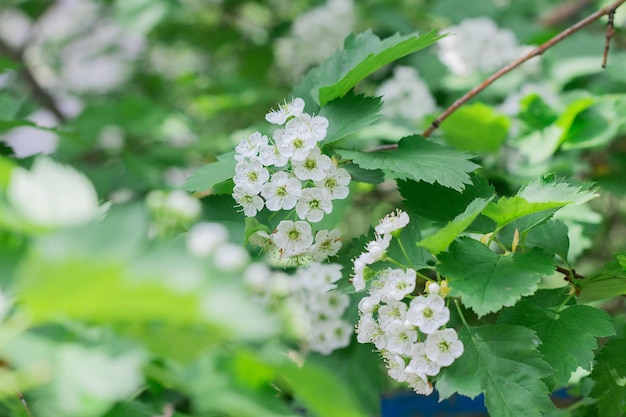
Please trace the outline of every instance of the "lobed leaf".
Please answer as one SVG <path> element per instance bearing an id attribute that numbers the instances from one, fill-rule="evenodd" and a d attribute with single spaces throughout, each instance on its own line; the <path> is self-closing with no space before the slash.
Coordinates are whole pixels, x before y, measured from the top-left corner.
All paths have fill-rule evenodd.
<path id="1" fill-rule="evenodd" d="M 579 367 L 590 371 L 594 355 L 593 351 L 598 347 L 596 338 L 611 336 L 615 331 L 610 321 L 610 317 L 606 312 L 589 306 L 581 305 L 545 307 L 536 304 L 530 300 L 522 300 L 513 307 L 504 311 L 498 319 L 498 324 L 505 324 L 525 326 L 535 331 L 542 342 L 538 350 L 544 355 L 544 359 L 554 371 L 546 381 L 551 388 L 563 386 L 567 384 L 573 372 Z"/>
<path id="2" fill-rule="evenodd" d="M 502 307 L 514 305 L 522 296 L 533 294 L 537 289 L 537 285 L 543 276 L 551 274 L 555 268 L 553 256 L 547 254 L 539 249 L 535 248 L 525 253 L 516 253 L 504 255 L 495 253 L 482 243 L 469 237 L 461 237 L 450 245 L 449 251 L 439 255 L 439 262 L 438 271 L 448 278 L 451 291 L 450 296 L 460 296 L 463 304 L 476 312 L 480 316 L 500 310 Z"/>
<path id="3" fill-rule="evenodd" d="M 217 157 L 218 161 L 208 164 L 194 172 L 185 182 L 183 186 L 183 189 L 190 192 L 196 192 L 209 190 L 217 184 L 232 178 L 235 173 L 235 166 L 237 161 L 234 158 L 234 152 L 228 152 Z"/>
<path id="4" fill-rule="evenodd" d="M 448 398 L 455 392 L 467 396 L 474 397 L 481 393 L 485 394 L 485 403 L 491 416 L 498 417 L 541 417 L 543 413 L 555 409 L 549 397 L 549 391 L 542 379 L 550 375 L 551 369 L 543 360 L 537 348 L 539 340 L 533 331 L 523 327 L 498 324 L 465 328 L 460 332 L 459 337 L 465 348 L 463 355 L 449 367 L 443 368 L 437 382 L 436 386 L 441 398 Z"/>
<path id="5" fill-rule="evenodd" d="M 372 170 L 381 169 L 386 170 L 391 177 L 398 179 L 407 179 L 417 181 L 424 181 L 431 184 L 436 182 L 442 185 L 459 191 L 463 190 L 466 184 L 471 184 L 469 173 L 480 167 L 469 160 L 472 156 L 427 140 L 418 135 L 401 138 L 397 149 L 385 151 L 367 152 L 348 150 L 336 150 L 342 157 L 351 160 L 362 168 Z"/>

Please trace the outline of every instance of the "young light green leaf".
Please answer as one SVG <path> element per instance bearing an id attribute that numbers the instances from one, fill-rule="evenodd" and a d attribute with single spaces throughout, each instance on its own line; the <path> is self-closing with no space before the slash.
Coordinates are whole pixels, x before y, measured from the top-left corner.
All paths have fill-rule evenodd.
<path id="1" fill-rule="evenodd" d="M 609 341 L 597 356 L 597 362 L 590 377 L 596 382 L 591 392 L 591 396 L 596 399 L 596 407 L 600 416 L 623 416 L 626 411 L 626 354 L 626 339 L 621 338 Z"/>
<path id="2" fill-rule="evenodd" d="M 500 114 L 492 107 L 479 102 L 463 106 L 451 115 L 441 127 L 447 143 L 454 146 L 458 149 L 473 152 L 482 152 L 487 151 L 492 152 L 498 150 L 508 134 L 511 121 L 506 115 Z"/>
<path id="3" fill-rule="evenodd" d="M 338 51 L 318 67 L 310 71 L 303 79 L 300 85 L 294 88 L 292 96 L 304 98 L 308 108 L 312 109 L 316 104 L 322 107 L 333 99 L 343 96 L 359 82 L 378 69 L 396 60 L 433 44 L 446 35 L 438 35 L 436 31 L 420 35 L 415 33 L 403 36 L 397 34 L 382 40 L 369 31 L 355 35 L 351 35 L 345 40 L 343 49 Z"/>
<path id="4" fill-rule="evenodd" d="M 204 191 L 208 190 L 217 184 L 227 180 L 233 177 L 235 173 L 235 169 L 236 161 L 234 157 L 234 152 L 228 152 L 217 157 L 218 161 L 206 165 L 199 169 L 188 178 L 185 182 L 183 189 L 190 192 Z"/>
<path id="5" fill-rule="evenodd" d="M 552 216 L 556 210 L 570 204 L 581 204 L 598 196 L 591 184 L 578 183 L 574 180 L 568 180 L 548 176 L 535 179 L 521 189 L 516 196 L 500 198 L 497 202 L 489 204 L 482 213 L 495 221 L 500 228 L 522 217 L 534 214 L 538 214 L 529 227 L 535 227 Z"/>
<path id="6" fill-rule="evenodd" d="M 587 276 L 583 279 L 576 282 L 580 288 L 579 301 L 585 303 L 601 300 L 622 295 L 626 295 L 626 270 L 617 260 L 604 265 L 601 269 Z"/>
<path id="7" fill-rule="evenodd" d="M 581 305 L 564 306 L 563 308 L 555 307 L 542 307 L 529 300 L 522 300 L 513 307 L 502 312 L 498 320 L 498 324 L 518 325 L 528 327 L 536 332 L 542 343 L 539 347 L 539 351 L 544 355 L 544 359 L 554 371 L 546 381 L 551 389 L 566 385 L 574 371 L 579 367 L 590 371 L 594 356 L 593 352 L 597 347 L 596 338 L 610 336 L 616 333 L 610 321 L 610 317 L 606 312 L 589 306 Z"/>
<path id="8" fill-rule="evenodd" d="M 466 210 L 432 235 L 428 236 L 417 243 L 417 245 L 426 248 L 434 255 L 436 255 L 445 250 L 450 244 L 455 239 L 475 220 L 491 199 L 482 199 L 480 198 L 473 201 L 467 206 Z"/>
<path id="9" fill-rule="evenodd" d="M 336 99 L 330 102 L 321 109 L 319 115 L 325 117 L 329 120 L 329 124 L 326 136 L 320 144 L 329 144 L 361 130 L 377 121 L 379 117 L 378 113 L 382 107 L 382 102 L 380 98 L 376 97 L 367 97 L 363 95 L 356 96 L 349 93 L 344 96 Z"/>
<path id="10" fill-rule="evenodd" d="M 424 181 L 431 184 L 436 182 L 442 185 L 459 191 L 463 190 L 466 184 L 471 184 L 469 173 L 480 167 L 469 160 L 472 156 L 427 140 L 418 135 L 401 138 L 397 149 L 373 152 L 366 152 L 350 150 L 340 150 L 336 151 L 344 158 L 351 160 L 362 168 L 371 170 L 380 169 L 386 170 L 391 177 L 398 179 L 408 179 L 416 181 Z"/>
<path id="11" fill-rule="evenodd" d="M 581 204 L 599 196 L 594 188 L 592 183 L 582 183 L 572 179 L 557 178 L 551 175 L 536 178 L 518 191 L 519 196 L 532 203 L 538 203 L 559 202 L 569 204 Z"/>
<path id="12" fill-rule="evenodd" d="M 539 417 L 555 408 L 549 397 L 549 391 L 542 379 L 550 375 L 551 369 L 542 359 L 537 347 L 539 341 L 534 332 L 524 327 L 503 325 L 487 325 L 461 330 L 459 337 L 464 345 L 464 354 L 449 367 L 443 368 L 437 382 L 436 386 L 441 398 L 448 398 L 455 392 L 467 396 L 474 397 L 481 393 L 485 393 L 485 403 L 491 416 L 498 417 Z"/>
<path id="13" fill-rule="evenodd" d="M 452 296 L 460 296 L 464 305 L 472 309 L 480 316 L 500 310 L 502 307 L 514 305 L 522 296 L 533 294 L 536 290 L 542 276 L 550 275 L 555 268 L 553 257 L 536 248 L 526 253 L 516 253 L 504 255 L 494 253 L 485 245 L 478 241 L 467 237 L 462 237 L 450 245 L 449 252 L 439 254 L 440 263 L 437 269 L 442 274 L 448 278 Z"/>

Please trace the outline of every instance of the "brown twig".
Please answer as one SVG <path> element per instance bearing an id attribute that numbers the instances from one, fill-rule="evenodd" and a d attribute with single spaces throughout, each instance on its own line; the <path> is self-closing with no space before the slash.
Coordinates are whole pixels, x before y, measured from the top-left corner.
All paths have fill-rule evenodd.
<path id="1" fill-rule="evenodd" d="M 10 47 L 1 37 L 0 40 L 0 54 L 3 54 L 7 56 L 13 61 L 20 65 L 20 74 L 31 90 L 33 95 L 40 103 L 44 107 L 54 114 L 59 123 L 63 124 L 66 120 L 65 116 L 60 110 L 52 96 L 38 82 L 23 59 L 23 53 Z"/>
<path id="2" fill-rule="evenodd" d="M 603 55 L 602 68 L 606 68 L 607 58 L 608 60 L 608 54 L 610 46 L 610 41 L 614 34 L 615 33 L 614 28 L 614 20 L 615 10 L 611 10 L 608 14 L 607 31 L 606 35 L 605 46 Z"/>
<path id="3" fill-rule="evenodd" d="M 507 65 L 489 77 L 479 85 L 475 87 L 463 96 L 457 100 L 432 122 L 430 126 L 422 134 L 423 137 L 428 137 L 439 127 L 441 123 L 460 107 L 466 103 L 498 79 L 532 58 L 540 55 L 559 42 L 586 26 L 594 22 L 605 15 L 610 15 L 614 14 L 616 9 L 623 4 L 626 0 L 618 0 L 611 4 L 601 9 L 584 19 L 573 25 L 528 53 Z M 607 45 L 610 39 L 607 32 Z M 609 52 L 605 46 L 605 55 Z"/>
<path id="4" fill-rule="evenodd" d="M 564 275 L 566 280 L 570 281 L 572 277 L 576 279 L 582 279 L 585 277 L 575 272 L 575 270 L 571 270 L 571 272 L 569 269 L 558 266 L 557 265 L 556 271 Z"/>

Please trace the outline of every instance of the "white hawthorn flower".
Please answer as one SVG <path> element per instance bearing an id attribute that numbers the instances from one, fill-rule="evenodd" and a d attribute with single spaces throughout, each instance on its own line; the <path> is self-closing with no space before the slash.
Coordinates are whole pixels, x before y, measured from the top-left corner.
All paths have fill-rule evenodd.
<path id="1" fill-rule="evenodd" d="M 440 365 L 428 358 L 425 352 L 425 343 L 417 343 L 413 345 L 409 355 L 411 359 L 405 370 L 407 372 L 415 373 L 417 374 L 434 376 L 440 372 Z"/>
<path id="2" fill-rule="evenodd" d="M 193 226 L 187 234 L 186 242 L 186 246 L 189 252 L 196 256 L 201 257 L 209 255 L 220 245 L 228 241 L 229 233 L 225 226 L 219 223 L 200 222 Z"/>
<path id="3" fill-rule="evenodd" d="M 450 315 L 449 309 L 445 306 L 445 302 L 443 298 L 436 294 L 430 294 L 427 296 L 419 296 L 412 300 L 407 315 L 407 320 L 412 324 L 420 328 L 423 333 L 429 334 L 434 332 L 449 321 Z"/>
<path id="4" fill-rule="evenodd" d="M 416 271 L 410 268 L 405 271 L 398 269 L 394 269 L 392 273 L 387 274 L 385 284 L 385 290 L 386 296 L 396 300 L 401 300 L 413 291 L 416 285 Z"/>
<path id="5" fill-rule="evenodd" d="M 259 150 L 259 158 L 264 166 L 269 166 L 284 167 L 289 161 L 288 157 L 282 155 L 277 145 L 273 144 L 269 144 L 265 145 L 262 145 Z"/>
<path id="6" fill-rule="evenodd" d="M 253 188 L 257 194 L 261 191 L 263 185 L 268 181 L 270 176 L 269 172 L 258 157 L 250 157 L 252 158 L 247 158 L 238 162 L 235 167 L 235 174 L 233 178 L 235 185 L 247 185 Z"/>
<path id="7" fill-rule="evenodd" d="M 389 214 L 384 218 L 380 221 L 379 225 L 375 227 L 375 232 L 382 235 L 385 234 L 389 234 L 395 231 L 399 230 L 403 228 L 408 224 L 410 220 L 408 214 L 401 210 L 397 209 L 396 211 Z"/>
<path id="8" fill-rule="evenodd" d="M 321 154 L 320 148 L 314 147 L 309 153 L 305 159 L 301 161 L 292 161 L 292 167 L 294 175 L 299 179 L 303 181 L 307 180 L 320 181 L 324 180 L 326 178 L 326 174 L 332 165 L 332 161 L 327 155 Z"/>
<path id="9" fill-rule="evenodd" d="M 352 283 L 356 291 L 362 291 L 365 287 L 365 281 L 364 272 L 367 265 L 359 256 L 358 258 L 354 259 L 353 264 L 353 270 L 354 272 L 352 276 Z"/>
<path id="10" fill-rule="evenodd" d="M 448 29 L 457 36 L 449 36 L 439 41 L 439 59 L 454 73 L 460 75 L 468 75 L 476 71 L 491 72 L 496 70 L 519 57 L 523 54 L 524 48 L 520 47 L 514 33 L 510 30 L 498 28 L 495 22 L 487 17 L 466 18 L 459 24 Z"/>
<path id="11" fill-rule="evenodd" d="M 286 210 L 290 210 L 295 207 L 302 190 L 300 181 L 284 171 L 279 171 L 272 175 L 271 181 L 264 184 L 261 190 L 261 194 L 266 200 L 266 207 L 271 211 Z"/>
<path id="12" fill-rule="evenodd" d="M 40 156 L 34 162 L 30 170 L 16 167 L 12 170 L 7 192 L 9 202 L 18 215 L 31 223 L 46 227 L 71 227 L 94 220 L 101 216 L 108 206 L 99 206 L 97 193 L 92 183 L 81 173 L 69 166 L 62 165 L 45 156 Z"/>
<path id="13" fill-rule="evenodd" d="M 305 160 L 312 149 L 316 147 L 316 142 L 314 137 L 309 133 L 303 132 L 293 129 L 276 129 L 273 134 L 273 138 L 278 149 L 281 155 L 284 157 L 290 158 L 292 162 Z"/>
<path id="14" fill-rule="evenodd" d="M 455 330 L 450 328 L 436 331 L 428 335 L 425 344 L 425 353 L 429 359 L 443 367 L 451 365 L 455 359 L 461 356 L 464 350 L 462 342 L 458 340 L 458 336 Z"/>
<path id="15" fill-rule="evenodd" d="M 407 305 L 403 302 L 392 300 L 386 300 L 386 304 L 381 305 L 378 310 L 378 322 L 385 332 L 389 324 L 394 322 L 398 322 L 403 326 L 406 319 L 407 309 Z"/>
<path id="16" fill-rule="evenodd" d="M 390 244 L 391 239 L 391 235 L 377 235 L 375 236 L 375 240 L 371 241 L 366 244 L 366 251 L 361 256 L 362 260 L 367 264 L 372 264 L 382 258 L 388 248 Z"/>
<path id="17" fill-rule="evenodd" d="M 308 337 L 309 348 L 313 351 L 326 355 L 330 354 L 335 350 L 349 345 L 351 336 L 353 331 L 351 325 L 342 320 L 333 320 L 320 323 L 315 323 L 311 327 Z"/>
<path id="18" fill-rule="evenodd" d="M 275 124 L 281 125 L 285 123 L 289 118 L 301 115 L 303 111 L 305 106 L 305 101 L 301 98 L 293 98 L 290 103 L 284 102 L 284 104 L 278 106 L 278 110 L 272 110 L 266 114 L 265 119 L 269 122 Z"/>
<path id="19" fill-rule="evenodd" d="M 326 135 L 329 122 L 324 116 L 312 116 L 306 113 L 305 113 L 290 120 L 285 126 L 288 131 L 295 131 L 304 137 L 311 138 L 316 143 L 324 139 Z"/>
<path id="20" fill-rule="evenodd" d="M 425 395 L 429 395 L 434 391 L 432 386 L 426 377 L 420 374 L 405 371 L 404 374 L 405 382 L 418 394 Z"/>
<path id="21" fill-rule="evenodd" d="M 328 197 L 320 188 L 305 188 L 302 192 L 296 205 L 296 213 L 300 219 L 305 219 L 313 223 L 319 222 L 323 217 L 325 213 L 327 214 L 331 213 L 333 208 L 331 200 Z"/>
<path id="22" fill-rule="evenodd" d="M 331 165 L 325 172 L 325 178 L 315 181 L 315 185 L 329 194 L 332 200 L 339 199 L 345 199 L 349 193 L 349 185 L 351 177 L 347 170 L 342 168 L 338 168 L 331 164 Z"/>
<path id="23" fill-rule="evenodd" d="M 387 350 L 383 350 L 381 354 L 387 365 L 388 369 L 388 375 L 395 380 L 399 382 L 403 382 L 406 381 L 406 375 L 405 371 L 406 364 L 404 359 L 401 355 L 391 352 Z"/>
<path id="24" fill-rule="evenodd" d="M 262 210 L 264 206 L 264 200 L 258 195 L 258 191 L 251 184 L 243 184 L 241 185 L 236 185 L 233 189 L 233 197 L 235 200 L 243 209 L 245 216 L 250 217 L 254 217 L 258 211 Z"/>
<path id="25" fill-rule="evenodd" d="M 379 305 L 380 300 L 378 298 L 370 296 L 365 296 L 367 297 L 364 297 L 359 301 L 358 306 L 359 311 L 363 314 L 370 314 L 374 312 L 374 310 L 376 310 Z"/>
<path id="26" fill-rule="evenodd" d="M 414 67 L 399 66 L 394 69 L 393 76 L 381 84 L 376 93 L 377 96 L 382 96 L 383 102 L 383 108 L 381 113 L 389 116 L 402 118 L 415 123 L 419 122 L 427 115 L 434 112 L 436 108 L 435 101 L 430 93 L 427 85 L 420 77 L 418 72 Z"/>
<path id="27" fill-rule="evenodd" d="M 242 246 L 226 242 L 221 244 L 217 247 L 213 256 L 213 262 L 218 268 L 224 271 L 232 271 L 240 269 L 248 264 L 250 257 L 247 251 Z"/>
<path id="28" fill-rule="evenodd" d="M 310 224 L 304 221 L 298 221 L 294 222 L 289 220 L 285 220 L 280 222 L 277 227 L 276 232 L 272 234 L 272 239 L 278 248 L 279 248 L 283 251 L 283 255 L 288 256 L 298 255 L 308 251 L 313 242 L 313 238 Z"/>
<path id="29" fill-rule="evenodd" d="M 269 139 L 264 135 L 258 132 L 254 132 L 247 138 L 242 139 L 239 143 L 235 148 L 236 154 L 235 159 L 241 162 L 244 158 L 257 157 L 262 146 L 267 146 Z"/>
<path id="30" fill-rule="evenodd" d="M 356 326 L 357 340 L 360 343 L 374 343 L 378 349 L 384 348 L 384 333 L 374 318 L 372 314 L 363 314 L 360 318 Z"/>
<path id="31" fill-rule="evenodd" d="M 339 229 L 334 229 L 330 231 L 326 230 L 321 230 L 316 233 L 315 240 L 315 244 L 312 251 L 313 261 L 316 262 L 321 262 L 329 257 L 334 256 L 341 249 L 341 235 Z"/>
<path id="32" fill-rule="evenodd" d="M 201 205 L 197 198 L 193 197 L 183 190 L 172 190 L 165 198 L 163 208 L 169 213 L 180 218 L 187 220 L 192 220 L 198 217 L 201 212 Z"/>
<path id="33" fill-rule="evenodd" d="M 386 350 L 406 356 L 410 354 L 413 346 L 417 339 L 417 331 L 412 327 L 407 327 L 400 321 L 393 321 L 384 326 Z"/>

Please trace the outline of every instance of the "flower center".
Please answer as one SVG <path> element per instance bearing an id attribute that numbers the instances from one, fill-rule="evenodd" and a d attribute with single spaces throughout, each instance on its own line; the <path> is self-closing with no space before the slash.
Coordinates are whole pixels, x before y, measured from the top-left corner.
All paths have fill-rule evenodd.
<path id="1" fill-rule="evenodd" d="M 288 232 L 288 236 L 290 240 L 295 241 L 299 238 L 300 233 L 299 232 L 297 229 L 292 229 Z"/>
<path id="2" fill-rule="evenodd" d="M 312 159 L 307 159 L 304 164 L 304 167 L 308 170 L 312 170 L 316 168 L 317 166 L 316 161 Z"/>
<path id="3" fill-rule="evenodd" d="M 299 149 L 303 148 L 304 144 L 304 142 L 302 139 L 298 138 L 295 138 L 293 142 L 293 146 L 295 149 Z"/>
<path id="4" fill-rule="evenodd" d="M 284 197 L 288 194 L 286 188 L 286 186 L 281 186 L 276 189 L 276 195 L 278 195 L 280 197 Z"/>
<path id="5" fill-rule="evenodd" d="M 423 316 L 426 318 L 430 318 L 432 317 L 434 313 L 432 309 L 428 308 L 425 308 L 423 311 Z"/>

